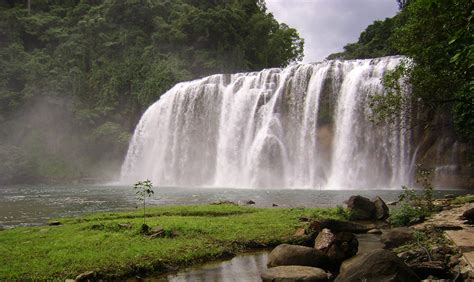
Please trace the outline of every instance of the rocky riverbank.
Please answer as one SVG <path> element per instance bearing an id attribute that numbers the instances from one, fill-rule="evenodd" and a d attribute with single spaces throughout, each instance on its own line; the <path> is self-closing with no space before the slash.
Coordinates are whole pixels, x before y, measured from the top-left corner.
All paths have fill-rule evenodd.
<path id="1" fill-rule="evenodd" d="M 392 227 L 387 220 L 391 212 L 388 206 L 379 196 L 372 200 L 359 196 L 353 196 L 346 202 L 351 222 L 331 219 L 320 219 L 302 218 L 304 224 L 295 234 L 305 238 L 305 245 L 293 245 L 283 244 L 276 247 L 269 255 L 268 269 L 261 274 L 262 281 L 427 281 L 471 281 L 474 277 L 474 273 L 472 269 L 474 244 L 472 217 L 474 204 L 470 195 L 467 200 L 451 199 L 440 199 L 433 202 L 439 212 L 434 214 L 423 222 L 407 227 Z M 358 241 L 354 233 L 364 233 L 379 234 L 384 247 L 358 254 Z"/>

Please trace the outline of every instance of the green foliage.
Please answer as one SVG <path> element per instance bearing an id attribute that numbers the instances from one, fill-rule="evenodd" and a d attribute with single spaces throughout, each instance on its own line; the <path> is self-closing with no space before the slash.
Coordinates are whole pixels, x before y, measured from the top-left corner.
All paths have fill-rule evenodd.
<path id="1" fill-rule="evenodd" d="M 433 187 L 431 183 L 432 174 L 433 170 L 425 169 L 418 165 L 417 170 L 416 182 L 422 187 L 421 193 L 418 192 L 405 186 L 401 186 L 403 191 L 399 196 L 400 205 L 397 207 L 391 210 L 389 220 L 390 223 L 395 226 L 402 226 L 411 225 L 422 221 L 433 213 L 436 209 L 433 203 Z"/>
<path id="2" fill-rule="evenodd" d="M 17 122 L 18 116 L 35 111 L 38 103 L 49 100 L 48 111 L 63 107 L 66 114 L 56 115 L 53 121 L 46 121 L 35 125 L 39 131 L 55 127 L 57 121 L 63 121 L 74 130 L 48 135 L 38 139 L 35 145 L 46 155 L 51 155 L 69 162 L 81 159 L 80 163 L 76 162 L 71 167 L 78 166 L 86 177 L 98 170 L 96 164 L 103 162 L 113 163 L 122 161 L 130 134 L 143 111 L 176 83 L 219 72 L 251 71 L 269 67 L 283 67 L 303 57 L 303 42 L 296 30 L 278 22 L 266 10 L 264 2 L 259 0 L 193 1 L 186 0 L 164 1 L 52 1 L 35 0 L 29 13 L 25 1 L 0 1 L 0 105 L 0 142 L 16 146 L 20 138 L 30 138 L 26 129 L 21 135 L 19 129 L 29 126 L 30 121 Z M 47 139 L 61 139 L 64 134 L 75 140 L 73 145 L 69 146 L 67 156 L 50 150 Z M 26 152 L 32 150 L 27 144 L 20 144 L 20 149 Z"/>
<path id="3" fill-rule="evenodd" d="M 380 57 L 399 54 L 397 50 L 389 40 L 400 19 L 396 16 L 392 18 L 387 18 L 382 21 L 376 21 L 370 25 L 361 33 L 357 42 L 348 44 L 344 46 L 344 51 L 339 53 L 335 53 L 328 56 L 327 59 L 362 59 Z"/>
<path id="4" fill-rule="evenodd" d="M 459 196 L 455 198 L 450 201 L 451 204 L 461 204 L 474 202 L 474 195 L 471 194 L 467 195 Z"/>
<path id="5" fill-rule="evenodd" d="M 406 56 L 410 59 L 392 72 L 387 72 L 383 82 L 387 89 L 387 93 L 380 93 L 372 98 L 370 103 L 373 110 L 373 120 L 377 122 L 383 121 L 394 122 L 397 115 L 411 115 L 413 105 L 418 106 L 414 117 L 417 124 L 424 127 L 428 126 L 437 127 L 447 124 L 451 124 L 458 134 L 458 140 L 467 141 L 474 139 L 474 83 L 473 79 L 474 59 L 474 34 L 472 25 L 474 12 L 474 2 L 466 0 L 415 0 L 407 1 L 397 0 L 401 11 L 395 16 L 382 22 L 378 21 L 367 27 L 365 31 L 361 33 L 358 42 L 349 44 L 344 47 L 345 51 L 331 55 L 327 58 L 341 58 L 345 59 L 368 58 L 397 54 Z M 401 91 L 408 83 L 411 87 L 411 95 L 407 97 L 403 96 Z"/>
<path id="6" fill-rule="evenodd" d="M 157 272 L 220 258 L 246 250 L 252 245 L 272 247 L 288 241 L 301 224 L 298 219 L 301 215 L 313 214 L 334 217 L 336 209 L 298 208 L 255 208 L 232 205 L 200 205 L 198 206 L 177 206 L 155 207 L 149 209 L 147 221 L 150 226 L 160 226 L 165 230 L 175 230 L 179 235 L 172 238 L 161 238 L 151 239 L 140 234 L 143 214 L 139 211 L 125 212 L 109 212 L 97 213 L 71 218 L 61 218 L 62 226 L 17 227 L 0 232 L 0 252 L 5 255 L 0 256 L 0 281 L 21 280 L 63 280 L 73 278 L 84 271 L 95 270 L 98 280 L 120 280 L 137 274 L 137 270 L 144 273 Z M 131 225 L 131 228 L 120 228 L 119 224 Z"/>
<path id="7" fill-rule="evenodd" d="M 144 229 L 148 230 L 146 224 L 146 197 L 150 197 L 154 194 L 152 182 L 149 180 L 145 180 L 147 181 L 140 181 L 135 184 L 134 185 L 135 194 L 138 201 L 143 202 L 143 224 L 142 229 Z"/>
<path id="8" fill-rule="evenodd" d="M 394 226 L 406 226 L 421 222 L 429 215 L 424 209 L 412 205 L 407 202 L 402 202 L 399 206 L 391 210 L 389 220 L 390 224 Z"/>

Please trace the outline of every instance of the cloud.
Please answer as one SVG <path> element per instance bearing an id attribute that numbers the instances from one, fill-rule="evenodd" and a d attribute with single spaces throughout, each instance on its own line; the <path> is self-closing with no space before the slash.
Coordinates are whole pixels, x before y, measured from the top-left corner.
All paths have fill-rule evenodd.
<path id="1" fill-rule="evenodd" d="M 396 14 L 398 8 L 396 0 L 266 0 L 267 8 L 279 22 L 283 22 L 298 30 L 300 34 L 305 40 L 305 53 L 304 62 L 313 62 L 322 60 L 331 53 L 342 51 L 344 46 L 348 43 L 357 41 L 359 34 L 370 24 L 375 20 L 382 20 Z"/>

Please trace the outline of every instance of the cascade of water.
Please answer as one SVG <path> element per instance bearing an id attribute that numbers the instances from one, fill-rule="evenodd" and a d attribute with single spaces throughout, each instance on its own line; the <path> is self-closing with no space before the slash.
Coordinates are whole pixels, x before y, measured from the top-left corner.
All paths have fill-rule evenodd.
<path id="1" fill-rule="evenodd" d="M 380 80 L 386 70 L 394 68 L 400 61 L 400 57 L 388 57 L 370 60 L 342 61 L 326 61 L 321 63 L 296 65 L 283 69 L 269 69 L 259 72 L 228 75 L 216 75 L 193 81 L 178 84 L 166 93 L 144 113 L 136 129 L 122 168 L 122 183 L 131 183 L 143 179 L 151 179 L 156 185 L 181 186 L 307 188 L 325 187 L 333 189 L 388 188 L 408 183 L 411 152 L 408 135 L 401 132 L 409 121 L 401 116 L 395 125 L 374 125 L 369 121 L 370 111 L 368 104 L 369 96 L 384 91 Z"/>

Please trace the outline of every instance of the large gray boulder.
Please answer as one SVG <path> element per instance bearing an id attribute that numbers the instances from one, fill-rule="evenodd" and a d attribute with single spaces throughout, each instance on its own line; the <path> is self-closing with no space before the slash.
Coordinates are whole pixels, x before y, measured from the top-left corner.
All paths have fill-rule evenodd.
<path id="1" fill-rule="evenodd" d="M 328 229 L 323 229 L 318 235 L 315 241 L 315 249 L 319 250 L 327 255 L 331 260 L 334 264 L 339 265 L 346 259 L 350 258 L 357 254 L 358 248 L 358 241 L 354 234 L 347 232 L 341 232 L 334 234 Z"/>
<path id="2" fill-rule="evenodd" d="M 319 268 L 304 266 L 291 265 L 289 266 L 281 266 L 270 268 L 263 272 L 261 275 L 263 282 L 279 282 L 302 281 L 309 282 L 328 281 L 328 277 L 327 273 L 323 270 Z"/>
<path id="3" fill-rule="evenodd" d="M 285 265 L 292 265 L 309 266 L 321 268 L 325 270 L 329 269 L 330 265 L 330 261 L 328 257 L 323 253 L 313 248 L 309 247 L 294 245 L 285 244 L 281 244 L 273 249 L 268 258 L 268 267 L 273 267 Z"/>
<path id="4" fill-rule="evenodd" d="M 375 219 L 382 220 L 383 220 L 389 217 L 389 209 L 385 202 L 378 196 L 374 198 L 373 201 L 375 208 L 375 215 L 374 213 Z"/>
<path id="5" fill-rule="evenodd" d="M 353 220 L 364 220 L 373 219 L 374 217 L 375 211 L 375 207 L 374 203 L 367 198 L 358 195 L 354 196 L 351 196 L 347 202 L 347 207 L 350 213 L 350 218 Z"/>
<path id="6" fill-rule="evenodd" d="M 397 227 L 399 228 L 394 228 L 390 229 L 382 234 L 381 237 L 381 241 L 385 246 L 385 248 L 395 248 L 411 241 L 414 239 L 412 230 L 406 227 Z"/>
<path id="7" fill-rule="evenodd" d="M 391 251 L 381 249 L 377 249 L 368 253 L 360 254 L 350 259 L 343 262 L 340 269 L 340 273 L 335 280 L 335 282 L 358 281 L 376 282 L 383 281 L 394 281 L 405 282 L 418 281 L 420 280 L 414 272 L 399 258 Z"/>

